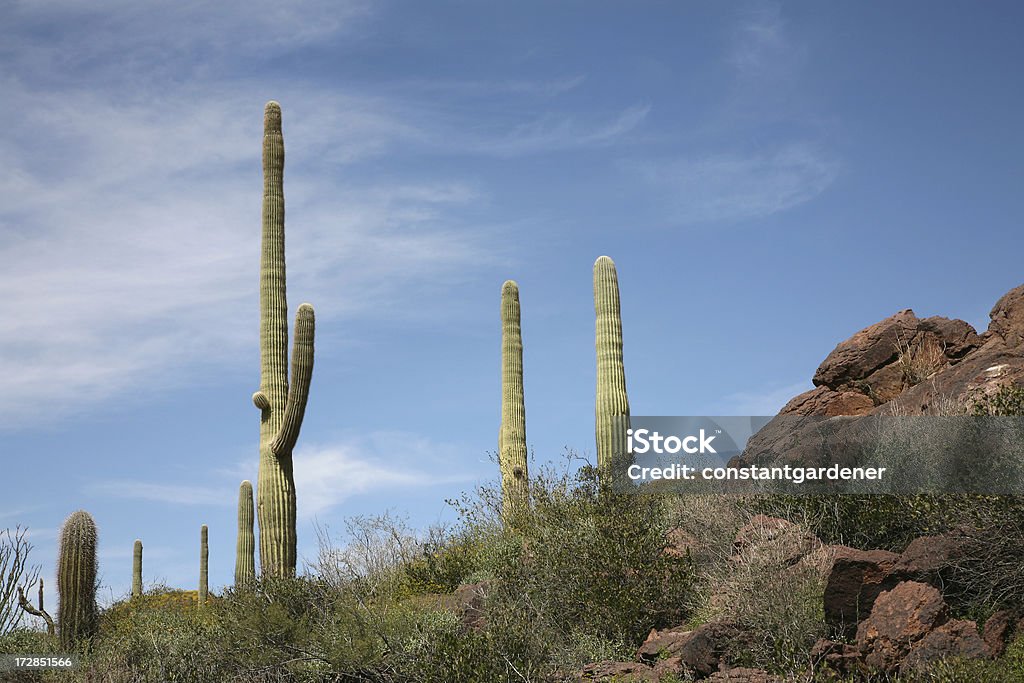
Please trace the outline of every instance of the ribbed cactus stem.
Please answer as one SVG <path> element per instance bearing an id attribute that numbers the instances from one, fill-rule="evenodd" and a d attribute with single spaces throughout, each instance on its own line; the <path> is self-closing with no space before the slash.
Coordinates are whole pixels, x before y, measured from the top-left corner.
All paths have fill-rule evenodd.
<path id="1" fill-rule="evenodd" d="M 97 527 L 91 515 L 84 511 L 76 511 L 69 516 L 62 527 L 59 548 L 57 580 L 57 588 L 59 597 L 58 622 L 61 644 L 69 650 L 73 649 L 78 641 L 89 638 L 96 632 L 97 622 L 96 588 L 97 570 Z"/>
<path id="2" fill-rule="evenodd" d="M 143 591 L 142 586 L 142 562 L 143 546 L 142 541 L 137 539 L 134 543 L 133 560 L 132 597 L 137 599 L 141 596 Z"/>
<path id="3" fill-rule="evenodd" d="M 527 449 L 525 430 L 525 410 L 523 380 L 523 350 L 520 321 L 520 305 L 518 284 L 510 279 L 503 284 L 501 302 L 502 336 L 502 393 L 501 426 L 499 434 L 499 464 L 502 478 L 503 508 L 506 515 L 514 513 L 526 501 L 528 488 Z"/>
<path id="4" fill-rule="evenodd" d="M 254 552 L 255 548 L 254 531 L 253 492 L 251 481 L 245 480 L 240 484 L 238 507 L 238 534 L 236 551 L 235 584 L 236 588 L 245 586 L 255 578 L 255 563 Z"/>
<path id="5" fill-rule="evenodd" d="M 615 458 L 626 453 L 626 431 L 628 427 L 629 405 L 627 396 L 623 357 L 623 340 L 618 282 L 614 263 L 608 256 L 600 256 L 594 264 L 594 292 L 596 323 L 597 387 L 596 396 L 596 439 L 598 468 L 604 470 L 609 467 Z"/>
<path id="6" fill-rule="evenodd" d="M 206 604 L 208 596 L 208 561 L 209 557 L 208 540 L 208 527 L 204 523 L 201 527 L 200 564 L 198 595 L 198 603 L 201 607 Z"/>
<path id="7" fill-rule="evenodd" d="M 260 336 L 261 370 L 260 388 L 253 396 L 253 402 L 261 410 L 260 457 L 257 498 L 257 510 L 260 533 L 260 563 L 263 574 L 282 576 L 294 575 L 296 566 L 296 494 L 293 474 L 292 451 L 298 437 L 306 407 L 313 365 L 313 349 L 315 322 L 312 305 L 302 304 L 297 310 L 289 385 L 283 182 L 284 152 L 280 106 L 272 100 L 265 107 L 263 150 L 264 191 L 263 196 L 260 283 Z"/>

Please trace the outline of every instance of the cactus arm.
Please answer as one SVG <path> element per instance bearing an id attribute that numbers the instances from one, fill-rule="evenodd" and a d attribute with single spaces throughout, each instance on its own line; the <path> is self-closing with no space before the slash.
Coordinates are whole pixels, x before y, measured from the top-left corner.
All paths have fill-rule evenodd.
<path id="1" fill-rule="evenodd" d="M 56 630 L 53 618 L 43 608 L 43 588 L 42 579 L 40 579 L 39 598 L 39 605 L 38 609 L 32 606 L 24 594 L 22 587 L 18 587 L 18 603 L 21 608 L 29 614 L 43 619 L 47 625 L 47 631 L 49 635 L 53 636 Z"/>
<path id="2" fill-rule="evenodd" d="M 262 411 L 270 408 L 269 400 L 266 394 L 262 391 L 256 391 L 252 396 L 252 401 L 255 406 Z"/>
<path id="3" fill-rule="evenodd" d="M 295 322 L 290 385 L 282 425 L 271 445 L 271 450 L 277 455 L 291 452 L 297 440 L 306 408 L 314 360 L 314 342 L 315 324 L 314 309 L 309 303 L 303 303 L 298 309 Z"/>

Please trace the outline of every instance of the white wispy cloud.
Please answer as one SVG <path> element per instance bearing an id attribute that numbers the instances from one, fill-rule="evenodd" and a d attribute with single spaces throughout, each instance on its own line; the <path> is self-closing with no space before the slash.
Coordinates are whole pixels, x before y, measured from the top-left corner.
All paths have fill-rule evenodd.
<path id="1" fill-rule="evenodd" d="M 175 381 L 170 369 L 232 359 L 250 339 L 255 325 L 255 288 L 259 238 L 261 105 L 237 94 L 186 101 L 171 96 L 145 107 L 111 102 L 90 93 L 36 93 L 7 82 L 10 107 L 0 114 L 0 150 L 6 162 L 0 173 L 0 256 L 8 265 L 0 275 L 0 288 L 11 294 L 0 301 L 0 368 L 7 388 L 0 400 L 0 429 L 87 409 L 146 382 Z M 373 311 L 387 301 L 388 316 L 402 314 L 394 305 L 395 294 L 411 282 L 441 278 L 449 271 L 471 271 L 489 263 L 482 246 L 487 227 L 468 230 L 451 210 L 481 199 L 477 189 L 458 181 L 403 182 L 370 186 L 354 182 L 341 192 L 304 165 L 317 157 L 310 129 L 325 118 L 343 119 L 344 101 L 320 100 L 322 108 L 299 118 L 294 132 L 286 123 L 286 143 L 298 172 L 288 173 L 290 292 L 293 301 L 332 302 L 318 307 L 318 320 L 326 325 L 339 316 Z M 366 150 L 386 146 L 392 132 L 373 129 L 362 115 L 317 130 L 316 137 L 328 150 L 360 137 Z M 337 306 L 337 291 L 352 293 Z"/>
<path id="2" fill-rule="evenodd" d="M 231 497 L 226 495 L 224 487 L 201 487 L 190 484 L 157 483 L 140 480 L 106 480 L 85 485 L 84 491 L 89 495 L 106 499 L 128 499 L 141 500 L 178 505 L 226 506 L 232 506 L 236 503 Z"/>
<path id="3" fill-rule="evenodd" d="M 750 154 L 730 153 L 665 161 L 630 164 L 628 170 L 639 172 L 652 185 L 663 192 L 676 220 L 683 223 L 725 221 L 734 221 L 763 217 L 798 206 L 816 197 L 833 183 L 840 171 L 841 164 L 811 144 L 795 143 L 772 150 Z"/>
<path id="4" fill-rule="evenodd" d="M 610 120 L 582 122 L 575 116 L 555 114 L 550 114 L 525 122 L 508 125 L 480 134 L 470 131 L 450 139 L 454 144 L 468 151 L 501 157 L 512 157 L 584 148 L 600 147 L 618 142 L 620 138 L 639 127 L 649 114 L 651 105 L 630 105 Z"/>
<path id="5" fill-rule="evenodd" d="M 377 491 L 409 490 L 446 484 L 454 484 L 475 481 L 476 474 L 453 467 L 458 458 L 452 447 L 435 443 L 424 437 L 397 432 L 379 432 L 343 440 L 329 445 L 298 446 L 294 458 L 303 466 L 295 468 L 296 490 L 302 494 L 298 496 L 298 514 L 305 519 L 310 519 L 342 503 L 351 496 Z"/>
<path id="6" fill-rule="evenodd" d="M 793 68 L 799 59 L 800 52 L 786 34 L 786 25 L 782 15 L 781 6 L 774 2 L 761 2 L 741 12 L 741 18 L 735 28 L 731 49 L 727 54 L 727 60 L 742 76 L 750 78 L 774 77 Z"/>
<path id="7" fill-rule="evenodd" d="M 409 490 L 475 481 L 478 473 L 455 467 L 460 458 L 457 447 L 411 433 L 380 431 L 337 439 L 328 443 L 298 445 L 293 455 L 299 516 L 306 521 L 341 504 L 352 496 L 380 491 Z M 197 486 L 191 483 L 156 482 L 134 479 L 96 481 L 85 485 L 85 493 L 96 497 L 144 500 L 168 504 L 223 507 L 236 505 L 234 496 L 240 478 L 247 478 L 257 485 L 253 461 L 247 460 L 232 467 L 215 470 L 212 475 L 223 480 L 223 485 Z"/>

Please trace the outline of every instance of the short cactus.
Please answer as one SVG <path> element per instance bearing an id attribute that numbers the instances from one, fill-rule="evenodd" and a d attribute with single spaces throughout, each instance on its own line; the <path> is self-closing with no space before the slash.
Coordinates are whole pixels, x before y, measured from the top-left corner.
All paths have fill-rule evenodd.
<path id="1" fill-rule="evenodd" d="M 279 103 L 271 101 L 265 107 L 263 149 L 264 193 L 263 198 L 260 279 L 260 339 L 261 373 L 260 388 L 251 398 L 261 412 L 259 473 L 257 495 L 261 570 L 265 575 L 294 576 L 297 562 L 296 537 L 296 496 L 293 472 L 292 452 L 298 436 L 306 407 L 313 365 L 314 311 L 310 304 L 298 306 L 295 324 L 290 383 L 288 364 L 288 328 L 286 294 L 284 205 L 283 182 L 284 150 Z"/>
<path id="2" fill-rule="evenodd" d="M 255 547 L 254 534 L 253 489 L 250 481 L 246 480 L 240 484 L 238 507 L 238 532 L 236 552 L 235 581 L 236 587 L 241 587 L 255 579 L 255 564 L 254 551 Z"/>
<path id="3" fill-rule="evenodd" d="M 133 560 L 132 598 L 140 598 L 143 592 L 142 585 L 142 562 L 143 546 L 142 541 L 137 539 L 134 543 Z"/>
<path id="4" fill-rule="evenodd" d="M 615 459 L 626 453 L 626 432 L 628 425 L 629 409 L 623 359 L 623 340 L 618 282 L 614 263 L 608 256 L 600 256 L 594 264 L 594 293 L 596 320 L 597 385 L 596 398 L 596 431 L 597 461 L 599 470 L 607 470 Z"/>
<path id="5" fill-rule="evenodd" d="M 526 501 L 528 493 L 527 446 L 525 432 L 525 411 L 523 381 L 523 349 L 520 322 L 520 306 L 518 284 L 510 279 L 503 284 L 501 302 L 502 336 L 502 392 L 501 425 L 499 433 L 499 464 L 502 478 L 503 510 L 506 515 L 513 513 Z"/>
<path id="6" fill-rule="evenodd" d="M 57 580 L 57 589 L 59 597 L 58 616 L 59 633 L 62 646 L 70 650 L 78 641 L 89 638 L 95 634 L 98 623 L 98 613 L 96 601 L 97 565 L 97 527 L 92 517 L 88 512 L 80 510 L 71 514 L 62 527 L 59 548 Z"/>
<path id="7" fill-rule="evenodd" d="M 207 603 L 208 593 L 208 560 L 209 556 L 208 541 L 208 528 L 205 524 L 201 526 L 200 566 L 198 594 L 198 603 L 200 607 Z"/>

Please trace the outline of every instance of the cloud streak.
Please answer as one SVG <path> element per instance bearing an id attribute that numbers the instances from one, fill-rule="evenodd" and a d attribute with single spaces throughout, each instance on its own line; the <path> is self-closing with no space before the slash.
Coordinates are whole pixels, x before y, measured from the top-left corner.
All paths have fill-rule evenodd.
<path id="1" fill-rule="evenodd" d="M 632 164 L 629 169 L 638 171 L 653 187 L 664 192 L 676 220 L 682 223 L 727 222 L 761 218 L 795 207 L 811 200 L 826 190 L 839 174 L 840 164 L 810 144 L 796 143 L 751 155 L 721 154 L 659 162 Z"/>

